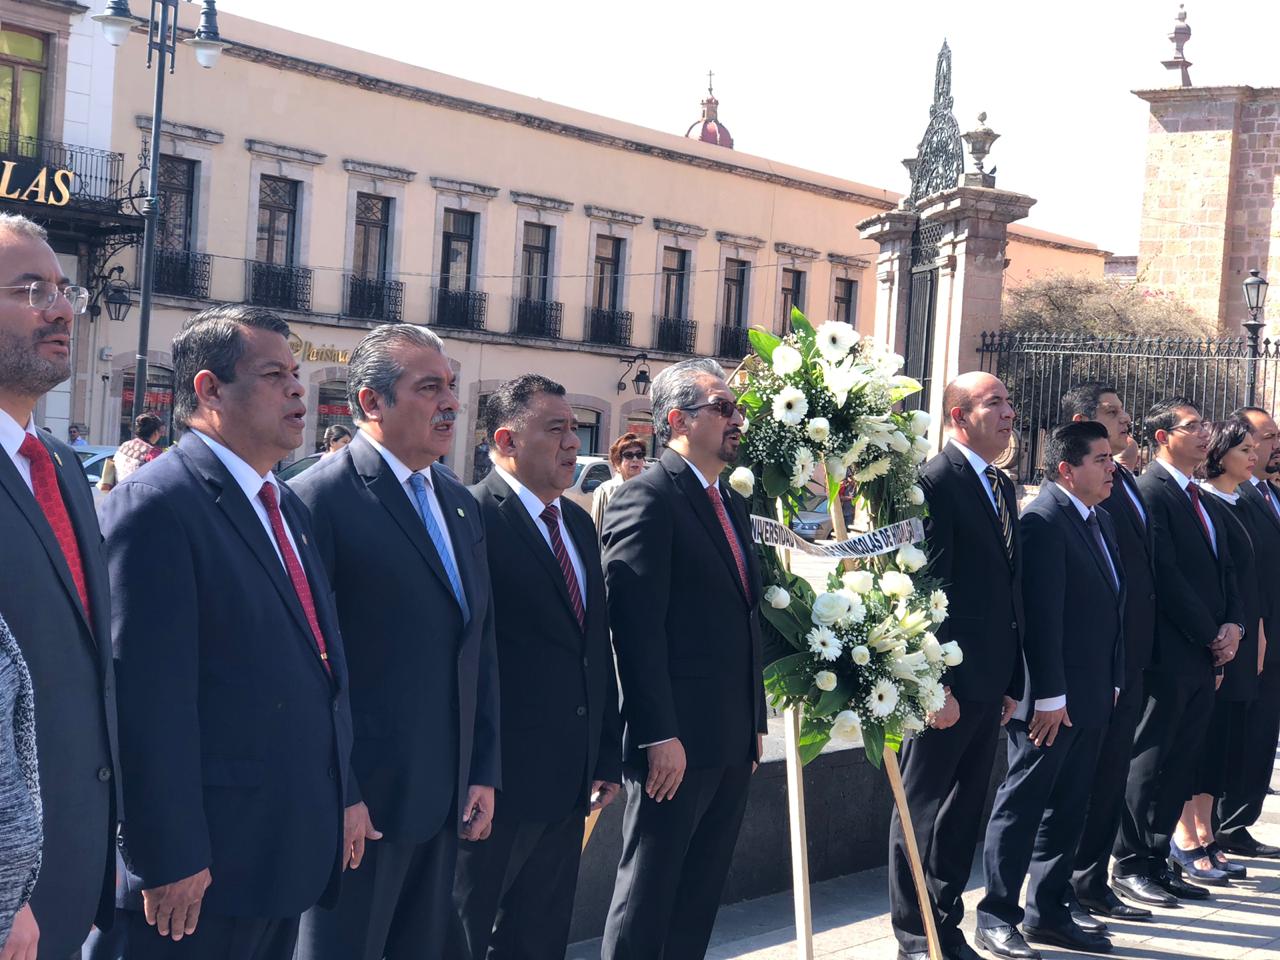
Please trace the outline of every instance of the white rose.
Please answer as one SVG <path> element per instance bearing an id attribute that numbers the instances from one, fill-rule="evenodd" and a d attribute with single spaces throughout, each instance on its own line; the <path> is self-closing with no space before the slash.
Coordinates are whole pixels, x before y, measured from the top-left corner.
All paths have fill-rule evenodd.
<path id="1" fill-rule="evenodd" d="M 913 458 L 918 462 L 924 462 L 929 456 L 931 452 L 931 446 L 927 437 L 921 436 L 912 441 L 912 450 Z"/>
<path id="2" fill-rule="evenodd" d="M 797 426 L 802 422 L 808 411 L 808 403 L 803 391 L 793 386 L 788 386 L 781 389 L 774 398 L 772 405 L 772 414 L 774 419 L 791 426 Z"/>
<path id="3" fill-rule="evenodd" d="M 858 666 L 864 666 L 868 664 L 870 660 L 870 650 L 864 645 L 859 644 L 853 647 L 851 651 L 851 658 L 854 664 Z"/>
<path id="4" fill-rule="evenodd" d="M 935 635 L 930 632 L 925 632 L 921 645 L 921 649 L 930 663 L 935 664 L 942 662 L 944 655 L 940 644 Z"/>
<path id="5" fill-rule="evenodd" d="M 750 497 L 754 489 L 754 473 L 747 467 L 737 467 L 731 473 L 728 481 L 731 488 L 745 497 Z"/>
<path id="6" fill-rule="evenodd" d="M 844 358 L 857 343 L 860 337 L 850 324 L 840 321 L 828 321 L 819 326 L 816 331 L 816 344 L 821 355 L 829 361 L 836 362 Z"/>
<path id="7" fill-rule="evenodd" d="M 774 372 L 781 376 L 786 376 L 801 369 L 803 362 L 801 354 L 795 349 L 785 344 L 781 344 L 775 348 L 772 357 L 772 365 Z"/>
<path id="8" fill-rule="evenodd" d="M 834 672 L 823 670 L 816 673 L 814 677 L 814 683 L 822 692 L 829 692 L 834 690 L 837 685 L 837 678 Z"/>
<path id="9" fill-rule="evenodd" d="M 963 662 L 963 652 L 956 641 L 950 641 L 942 645 L 943 659 L 946 666 L 951 667 L 957 666 Z"/>
<path id="10" fill-rule="evenodd" d="M 806 431 L 810 439 L 816 443 L 821 443 L 826 440 L 830 433 L 830 424 L 828 419 L 823 417 L 817 417 L 810 420 L 806 426 Z"/>
<path id="11" fill-rule="evenodd" d="M 848 599 L 837 592 L 825 593 L 817 597 L 813 605 L 812 616 L 813 623 L 824 626 L 830 626 L 850 613 L 850 604 Z"/>
<path id="12" fill-rule="evenodd" d="M 923 490 L 919 485 L 913 484 L 908 488 L 906 496 L 909 503 L 916 506 L 923 505 L 925 501 L 925 495 Z"/>
<path id="13" fill-rule="evenodd" d="M 764 598 L 769 605 L 775 609 L 785 609 L 791 604 L 791 598 L 788 592 L 781 587 L 775 585 L 769 587 L 764 594 Z"/>
<path id="14" fill-rule="evenodd" d="M 845 587 L 856 594 L 864 594 L 870 591 L 874 585 L 873 575 L 868 571 L 863 570 L 847 571 L 842 576 L 842 581 Z"/>
<path id="15" fill-rule="evenodd" d="M 904 598 L 910 596 L 914 590 L 914 586 L 910 577 L 903 573 L 896 571 L 887 571 L 880 576 L 879 585 L 881 592 L 887 596 Z"/>
<path id="16" fill-rule="evenodd" d="M 904 454 L 908 452 L 912 449 L 912 441 L 907 438 L 901 431 L 896 430 L 888 435 L 887 441 L 890 449 L 894 452 L 900 454 Z"/>
<path id="17" fill-rule="evenodd" d="M 910 428 L 912 433 L 917 436 L 924 436 L 928 431 L 931 425 L 931 415 L 927 412 L 923 410 L 915 410 L 910 415 Z"/>
<path id="18" fill-rule="evenodd" d="M 815 459 L 811 449 L 802 446 L 797 449 L 790 479 L 791 488 L 799 488 L 804 486 L 812 476 L 815 465 Z"/>
<path id="19" fill-rule="evenodd" d="M 744 416 L 743 421 L 741 428 L 741 432 L 744 434 L 748 431 L 750 424 L 750 419 Z"/>
<path id="20" fill-rule="evenodd" d="M 834 720 L 831 728 L 830 735 L 833 740 L 844 741 L 850 741 L 856 739 L 860 732 L 860 724 L 857 716 L 852 710 L 846 710 L 839 713 Z"/>
<path id="21" fill-rule="evenodd" d="M 896 561 L 901 569 L 908 573 L 912 573 L 922 568 L 927 562 L 927 555 L 912 544 L 904 544 L 897 550 Z"/>

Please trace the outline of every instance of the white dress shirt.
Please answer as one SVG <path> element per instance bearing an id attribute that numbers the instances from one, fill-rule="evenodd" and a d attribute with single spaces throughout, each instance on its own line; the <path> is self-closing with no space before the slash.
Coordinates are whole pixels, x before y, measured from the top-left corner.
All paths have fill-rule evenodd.
<path id="1" fill-rule="evenodd" d="M 549 549 L 555 554 L 548 526 L 542 519 L 542 514 L 547 505 L 514 476 L 495 463 L 494 470 L 497 474 L 514 492 L 534 523 L 535 528 L 540 532 Z M 557 498 L 557 507 L 560 511 L 557 524 L 563 542 L 577 580 L 584 611 L 586 610 L 587 597 L 585 568 L 572 537 L 569 532 L 563 518 L 563 507 Z"/>
<path id="2" fill-rule="evenodd" d="M 446 520 L 434 487 L 430 466 L 418 471 L 412 471 L 408 467 L 367 432 L 362 431 L 365 438 L 379 453 L 391 469 L 413 508 L 415 514 L 419 515 L 418 502 L 409 480 L 415 472 L 422 476 L 426 483 L 426 497 L 429 508 L 441 532 L 452 563 L 461 577 L 461 569 L 458 565 L 454 547 Z"/>
<path id="3" fill-rule="evenodd" d="M 1147 526 L 1148 522 L 1145 510 L 1137 493 L 1131 486 L 1124 474 L 1125 469 L 1118 462 L 1116 466 L 1115 480 L 1124 490 L 1145 527 Z"/>
<path id="4" fill-rule="evenodd" d="M 18 452 L 28 434 L 39 437 L 33 422 L 30 417 L 25 428 L 21 425 L 6 411 L 0 409 L 0 444 L 29 489 L 33 491 L 29 460 Z"/>
<path id="5" fill-rule="evenodd" d="M 985 472 L 990 464 L 958 440 L 950 438 L 949 442 L 953 444 L 963 455 L 977 475 L 983 489 L 986 493 L 992 508 L 998 518 L 999 510 L 990 481 Z"/>
<path id="6" fill-rule="evenodd" d="M 1188 487 L 1193 481 L 1166 461 L 1157 459 L 1152 464 L 1157 465 L 1168 473 L 1177 483 L 1185 495 Z M 1216 529 L 1207 509 L 1202 504 L 1199 509 L 1199 513 L 1207 527 L 1212 548 L 1214 554 L 1217 555 Z"/>
<path id="7" fill-rule="evenodd" d="M 258 474 L 256 470 L 231 450 L 198 430 L 192 429 L 193 433 L 206 444 L 227 470 L 244 493 L 266 533 L 269 541 L 287 572 L 287 566 L 276 540 L 266 508 L 259 495 L 263 486 L 269 483 L 275 487 L 277 503 L 280 503 L 280 485 L 276 477 L 270 471 L 264 476 Z M 287 537 L 295 557 L 299 557 L 296 540 L 282 509 L 281 516 Z"/>

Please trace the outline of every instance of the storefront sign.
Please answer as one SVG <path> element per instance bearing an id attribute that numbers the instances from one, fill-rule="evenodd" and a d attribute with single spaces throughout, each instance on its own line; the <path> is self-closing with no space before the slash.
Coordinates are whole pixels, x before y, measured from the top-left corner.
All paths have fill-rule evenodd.
<path id="1" fill-rule="evenodd" d="M 293 354 L 299 361 L 319 362 L 340 364 L 344 365 L 349 363 L 351 351 L 347 349 L 343 349 L 331 344 L 323 344 L 319 345 L 303 340 L 295 334 L 291 334 L 289 338 L 290 347 Z"/>
<path id="2" fill-rule="evenodd" d="M 72 170 L 42 166 L 37 166 L 32 162 L 5 160 L 0 167 L 0 199 L 41 204 L 58 207 L 65 206 L 69 202 L 75 174 Z"/>

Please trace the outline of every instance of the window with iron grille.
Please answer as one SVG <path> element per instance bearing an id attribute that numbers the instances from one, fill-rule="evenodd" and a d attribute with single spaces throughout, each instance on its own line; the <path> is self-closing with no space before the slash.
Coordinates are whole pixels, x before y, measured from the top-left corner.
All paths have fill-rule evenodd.
<path id="1" fill-rule="evenodd" d="M 191 229 L 194 204 L 195 162 L 184 158 L 166 155 L 161 155 L 158 169 L 159 195 L 157 246 L 161 251 L 186 252 L 191 251 Z"/>
<path id="2" fill-rule="evenodd" d="M 620 274 L 624 239 L 607 236 L 597 236 L 594 257 L 594 281 L 593 304 L 595 310 L 618 310 L 620 287 Z"/>
<path id="3" fill-rule="evenodd" d="M 600 427 L 601 416 L 599 412 L 588 408 L 574 406 L 572 410 L 577 422 L 576 432 L 581 444 L 579 456 L 597 455 L 599 447 Z"/>
<path id="4" fill-rule="evenodd" d="M 260 182 L 256 259 L 264 263 L 293 266 L 295 257 L 295 242 L 298 199 L 298 183 L 292 180 L 262 175 Z"/>
<path id="5" fill-rule="evenodd" d="M 353 271 L 358 277 L 381 280 L 386 278 L 387 267 L 387 252 L 391 211 L 391 199 L 384 197 L 358 192 L 356 206 Z"/>
<path id="6" fill-rule="evenodd" d="M 0 153 L 35 157 L 39 146 L 31 142 L 41 136 L 46 79 L 48 38 L 44 35 L 25 31 L 6 26 L 0 33 Z"/>
<path id="7" fill-rule="evenodd" d="M 525 222 L 521 261 L 522 283 L 521 295 L 525 300 L 536 301 L 545 301 L 549 299 L 549 276 L 552 227 L 532 222 Z"/>
<path id="8" fill-rule="evenodd" d="M 789 331 L 792 308 L 794 307 L 803 311 L 804 307 L 803 289 L 804 277 L 804 272 L 800 270 L 784 268 L 782 272 L 782 331 Z"/>
<path id="9" fill-rule="evenodd" d="M 679 248 L 663 247 L 662 276 L 663 291 L 662 308 L 662 317 L 683 319 L 685 315 L 688 252 Z"/>
<path id="10" fill-rule="evenodd" d="M 743 328 L 746 324 L 746 296 L 749 265 L 747 261 L 726 258 L 724 272 L 724 289 L 722 322 L 725 327 Z"/>
<path id="11" fill-rule="evenodd" d="M 835 280 L 834 319 L 854 326 L 856 322 L 856 308 L 858 285 L 856 280 L 841 278 Z"/>
<path id="12" fill-rule="evenodd" d="M 476 214 L 449 209 L 444 211 L 440 289 L 458 292 L 471 290 L 472 256 Z"/>

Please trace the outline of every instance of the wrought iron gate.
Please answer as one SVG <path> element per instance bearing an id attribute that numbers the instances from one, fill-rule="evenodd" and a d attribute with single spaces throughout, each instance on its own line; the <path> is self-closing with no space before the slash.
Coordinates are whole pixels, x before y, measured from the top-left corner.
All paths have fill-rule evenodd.
<path id="1" fill-rule="evenodd" d="M 929 401 L 938 288 L 938 244 L 942 234 L 942 225 L 935 223 L 918 224 L 913 239 L 911 261 L 911 280 L 909 293 L 904 372 L 921 383 L 923 390 L 904 401 L 907 409 L 928 409 Z"/>

